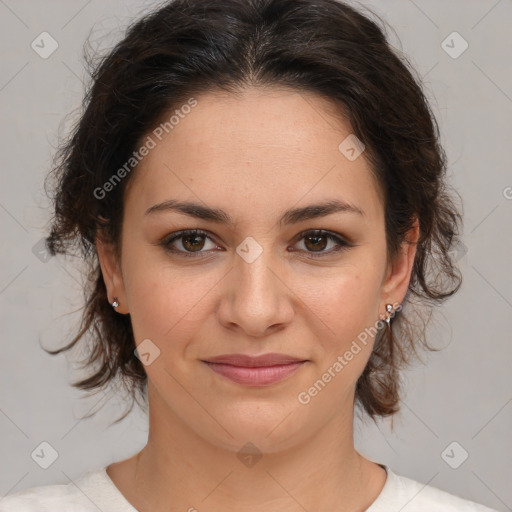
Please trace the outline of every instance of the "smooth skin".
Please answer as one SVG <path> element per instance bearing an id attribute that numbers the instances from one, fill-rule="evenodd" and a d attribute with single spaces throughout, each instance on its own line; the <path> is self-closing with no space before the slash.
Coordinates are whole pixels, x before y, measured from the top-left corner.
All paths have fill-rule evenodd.
<path id="1" fill-rule="evenodd" d="M 178 511 L 298 512 L 303 510 L 352 512 L 365 510 L 375 501 L 387 480 L 384 469 L 355 451 L 353 433 L 355 385 L 371 354 L 374 338 L 307 404 L 299 403 L 298 394 L 308 390 L 363 331 L 385 317 L 385 305 L 402 303 L 408 288 L 420 227 L 415 223 L 395 260 L 387 260 L 382 195 L 363 154 L 351 162 L 337 147 L 353 131 L 328 100 L 313 94 L 277 87 L 247 87 L 238 95 L 212 91 L 196 98 L 199 103 L 142 160 L 126 188 L 120 261 L 111 245 L 97 238 L 97 248 L 109 299 L 119 298 L 118 314 L 130 314 L 136 345 L 149 338 L 161 353 L 148 367 L 149 441 L 139 453 L 107 467 L 108 476 L 139 512 Z M 217 374 L 201 361 L 225 353 L 261 354 L 270 352 L 288 354 L 309 361 L 287 379 L 266 387 L 247 387 Z M 278 221 L 284 211 L 334 200 L 346 202 L 363 212 L 344 211 L 281 226 Z M 171 200 L 188 201 L 227 212 L 233 224 L 198 219 L 166 208 L 146 214 L 151 206 Z M 263 250 L 250 264 L 235 250 L 250 236 Z M 263 457 L 255 464 L 247 467 L 236 455 L 247 442 L 255 445 Z M 334 253 L 337 243 L 323 237 L 299 236 L 304 230 L 326 230 L 351 244 Z M 188 236 L 164 245 L 174 232 L 197 228 L 207 232 L 207 236 Z"/>

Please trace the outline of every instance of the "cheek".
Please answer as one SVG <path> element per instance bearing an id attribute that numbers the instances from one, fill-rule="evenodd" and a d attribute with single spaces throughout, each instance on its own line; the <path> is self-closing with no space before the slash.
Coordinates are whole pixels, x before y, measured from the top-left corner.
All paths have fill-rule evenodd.
<path id="1" fill-rule="evenodd" d="M 153 248 L 147 251 L 138 251 L 135 246 L 132 251 L 127 250 L 128 256 L 123 259 L 123 267 L 125 290 L 130 308 L 130 314 L 136 343 L 147 338 L 154 340 L 159 347 L 166 347 L 171 341 L 174 348 L 178 347 L 181 340 L 187 339 L 187 332 L 198 325 L 197 320 L 208 301 L 207 291 L 213 288 L 219 280 L 218 276 L 199 268 L 185 271 L 169 263 Z"/>
<path id="2" fill-rule="evenodd" d="M 363 328 L 378 315 L 380 291 L 379 274 L 376 268 L 363 268 L 354 266 L 339 271 L 337 276 L 329 280 L 320 295 L 311 298 L 319 304 L 319 308 L 325 312 L 324 316 L 335 332 L 344 333 L 352 332 L 358 328 Z"/>
<path id="3" fill-rule="evenodd" d="M 364 367 L 373 347 L 374 326 L 379 318 L 380 284 L 380 269 L 369 265 L 364 268 L 359 266 L 344 269 L 337 278 L 332 278 L 321 294 L 310 298 L 315 305 L 315 309 L 324 323 L 328 328 L 329 335 L 320 337 L 323 364 L 329 366 L 340 356 L 351 350 L 356 355 L 346 354 L 351 361 L 350 366 L 345 373 L 360 373 Z"/>

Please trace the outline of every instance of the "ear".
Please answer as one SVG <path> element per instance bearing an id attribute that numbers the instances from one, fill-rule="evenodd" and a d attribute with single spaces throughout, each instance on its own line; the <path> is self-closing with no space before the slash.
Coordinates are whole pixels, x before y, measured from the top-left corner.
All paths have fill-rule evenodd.
<path id="1" fill-rule="evenodd" d="M 402 303 L 407 292 L 409 285 L 413 265 L 416 253 L 418 239 L 420 234 L 419 222 L 416 216 L 413 225 L 406 234 L 405 239 L 393 261 L 389 262 L 386 275 L 382 287 L 382 298 L 385 304 L 390 303 Z"/>
<path id="2" fill-rule="evenodd" d="M 116 254 L 113 244 L 104 241 L 101 237 L 97 237 L 95 244 L 99 260 L 103 278 L 107 291 L 107 295 L 110 305 L 114 300 L 115 296 L 119 304 L 115 309 L 117 313 L 127 314 L 129 311 L 127 304 L 123 278 L 120 263 Z"/>

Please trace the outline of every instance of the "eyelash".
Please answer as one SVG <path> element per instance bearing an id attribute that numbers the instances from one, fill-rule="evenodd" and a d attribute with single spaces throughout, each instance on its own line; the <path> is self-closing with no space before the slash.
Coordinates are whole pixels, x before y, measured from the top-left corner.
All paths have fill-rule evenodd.
<path id="1" fill-rule="evenodd" d="M 317 252 L 311 251 L 305 251 L 308 255 L 308 257 L 319 258 L 343 251 L 354 246 L 347 242 L 340 237 L 333 234 L 327 231 L 318 229 L 316 230 L 307 230 L 300 233 L 297 236 L 299 242 L 308 235 L 317 236 L 325 236 L 328 240 L 336 243 L 337 247 L 328 251 L 321 251 Z M 161 244 L 165 250 L 171 253 L 194 258 L 199 257 L 207 251 L 194 252 L 178 250 L 174 248 L 171 248 L 171 244 L 175 241 L 189 236 L 196 235 L 204 236 L 208 238 L 213 242 L 207 232 L 199 229 L 193 229 L 191 230 L 185 230 L 174 233 L 163 240 Z"/>

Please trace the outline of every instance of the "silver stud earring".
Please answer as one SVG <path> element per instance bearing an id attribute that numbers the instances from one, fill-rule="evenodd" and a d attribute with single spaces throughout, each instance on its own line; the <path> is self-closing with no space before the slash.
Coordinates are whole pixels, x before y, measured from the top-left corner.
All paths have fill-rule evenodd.
<path id="1" fill-rule="evenodd" d="M 113 308 L 117 308 L 119 305 L 117 297 L 114 297 L 114 300 L 111 305 L 112 305 Z"/>

